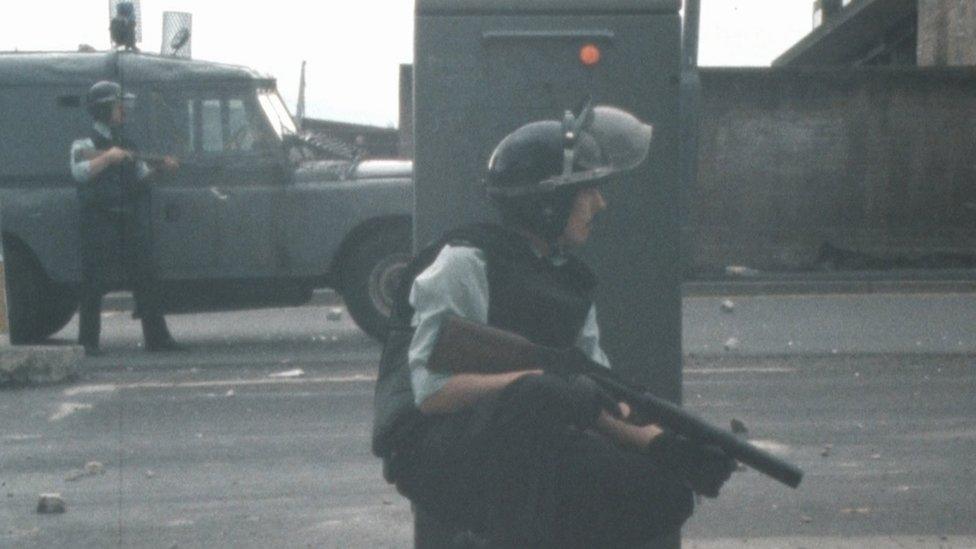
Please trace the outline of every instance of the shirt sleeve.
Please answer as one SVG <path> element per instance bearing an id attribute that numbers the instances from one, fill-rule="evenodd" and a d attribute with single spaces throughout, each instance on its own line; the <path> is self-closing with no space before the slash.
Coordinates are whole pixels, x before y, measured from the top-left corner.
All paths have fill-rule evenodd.
<path id="1" fill-rule="evenodd" d="M 91 179 L 91 170 L 89 157 L 95 150 L 94 144 L 90 138 L 75 140 L 72 144 L 70 154 L 70 166 L 72 177 L 79 183 L 85 183 Z"/>
<path id="2" fill-rule="evenodd" d="M 487 323 L 488 309 L 488 285 L 485 259 L 482 251 L 474 247 L 446 245 L 441 251 L 433 263 L 416 277 L 411 289 L 409 301 L 414 310 L 412 321 L 415 331 L 408 353 L 408 362 L 411 372 L 411 381 L 416 403 L 418 407 L 426 398 L 440 390 L 451 376 L 443 373 L 431 372 L 426 366 L 437 337 L 442 320 L 450 314 L 483 324 Z"/>
<path id="3" fill-rule="evenodd" d="M 97 152 L 93 142 L 90 138 L 86 138 L 73 141 L 70 153 L 70 166 L 72 177 L 79 183 L 84 183 L 88 181 L 92 178 L 90 158 Z M 138 180 L 144 180 L 153 174 L 153 170 L 145 161 L 139 161 L 136 165 L 136 176 Z"/>
<path id="4" fill-rule="evenodd" d="M 595 305 L 591 305 L 583 326 L 577 339 L 576 346 L 580 349 L 593 361 L 607 368 L 610 368 L 610 361 L 602 349 L 599 341 L 600 337 Z"/>

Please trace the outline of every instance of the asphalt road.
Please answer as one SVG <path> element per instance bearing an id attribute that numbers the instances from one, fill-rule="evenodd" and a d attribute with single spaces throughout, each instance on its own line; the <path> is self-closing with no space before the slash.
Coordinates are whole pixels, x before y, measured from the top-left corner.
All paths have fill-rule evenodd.
<path id="1" fill-rule="evenodd" d="M 0 547 L 410 547 L 411 521 L 408 503 L 382 481 L 379 463 L 368 454 L 372 385 L 380 348 L 357 331 L 345 314 L 336 322 L 332 305 L 300 308 L 171 317 L 172 330 L 187 352 L 159 355 L 141 352 L 138 324 L 123 313 L 109 313 L 104 320 L 104 357 L 84 362 L 80 380 L 66 385 L 0 391 Z M 686 547 L 976 547 L 976 460 L 976 357 L 972 353 L 972 300 L 961 294 L 950 299 L 898 299 L 905 322 L 923 320 L 929 333 L 943 326 L 971 339 L 954 355 L 931 349 L 876 355 L 834 348 L 828 341 L 775 348 L 790 325 L 809 321 L 813 309 L 836 311 L 820 325 L 834 326 L 847 314 L 891 313 L 886 300 L 862 301 L 833 296 L 809 302 L 809 309 L 784 300 L 765 301 L 734 297 L 733 313 L 721 312 L 721 298 L 685 299 L 686 405 L 718 424 L 740 418 L 749 428 L 749 437 L 801 466 L 807 474 L 799 490 L 790 490 L 749 470 L 735 475 L 720 499 L 703 502 L 685 530 Z M 39 493 L 61 492 L 68 512 L 55 516 L 34 513 Z M 104 472 L 73 479 L 92 460 L 100 463 Z M 77 327 L 69 325 L 52 343 L 73 339 Z M 722 343 L 734 335 L 742 343 L 726 352 Z M 870 327 L 863 320 L 846 330 Z"/>
<path id="2" fill-rule="evenodd" d="M 911 293 L 836 294 L 799 294 L 686 297 L 683 301 L 683 348 L 687 354 L 702 356 L 724 356 L 730 354 L 745 356 L 841 354 L 945 354 L 976 353 L 976 293 Z"/>

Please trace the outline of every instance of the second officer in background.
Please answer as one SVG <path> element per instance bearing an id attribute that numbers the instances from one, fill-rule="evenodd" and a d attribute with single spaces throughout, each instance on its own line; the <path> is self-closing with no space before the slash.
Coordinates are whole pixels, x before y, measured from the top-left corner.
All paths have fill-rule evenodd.
<path id="1" fill-rule="evenodd" d="M 172 157 L 161 158 L 151 168 L 146 161 L 137 159 L 134 145 L 121 137 L 121 129 L 126 117 L 126 110 L 136 97 L 125 93 L 117 82 L 100 81 L 91 87 L 86 98 L 86 107 L 93 121 L 90 135 L 73 142 L 70 153 L 71 173 L 76 182 L 79 201 L 80 249 L 82 276 L 80 299 L 79 342 L 89 357 L 101 354 L 99 345 L 101 308 L 103 295 L 118 286 L 119 279 L 132 289 L 147 351 L 166 351 L 179 349 L 169 331 L 161 310 L 160 295 L 154 272 L 151 235 L 150 180 L 159 171 L 168 172 L 178 169 L 178 162 Z"/>

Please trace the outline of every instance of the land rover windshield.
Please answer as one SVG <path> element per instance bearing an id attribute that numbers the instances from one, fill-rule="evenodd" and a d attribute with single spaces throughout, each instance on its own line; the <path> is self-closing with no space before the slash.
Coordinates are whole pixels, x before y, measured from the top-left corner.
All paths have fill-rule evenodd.
<path id="1" fill-rule="evenodd" d="M 280 96 L 275 90 L 269 89 L 259 90 L 258 96 L 259 102 L 272 127 L 280 139 L 287 135 L 292 135 L 297 133 L 297 128 L 294 121 L 289 113 Z"/>

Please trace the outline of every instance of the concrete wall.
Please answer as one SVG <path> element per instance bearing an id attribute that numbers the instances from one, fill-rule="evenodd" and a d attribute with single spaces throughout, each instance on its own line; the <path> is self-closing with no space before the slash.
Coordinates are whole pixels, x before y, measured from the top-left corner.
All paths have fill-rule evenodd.
<path id="1" fill-rule="evenodd" d="M 690 210 L 684 227 L 691 277 L 707 277 L 724 272 L 726 265 L 743 265 L 767 271 L 792 271 L 822 268 L 825 260 L 818 256 L 825 245 L 887 260 L 893 266 L 913 266 L 904 258 L 922 258 L 921 268 L 926 258 L 976 255 L 976 125 L 971 121 L 976 103 L 976 69 L 839 69 L 817 70 L 775 69 L 702 69 L 702 86 L 698 183 L 690 189 Z"/>
<path id="2" fill-rule="evenodd" d="M 918 64 L 923 66 L 976 65 L 976 3 L 972 0 L 918 0 Z"/>

